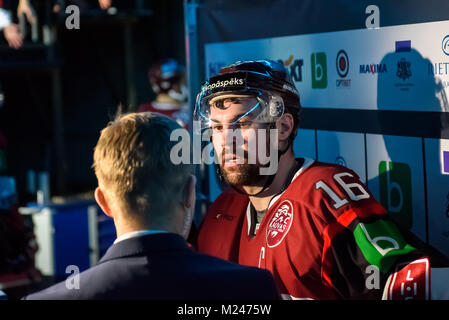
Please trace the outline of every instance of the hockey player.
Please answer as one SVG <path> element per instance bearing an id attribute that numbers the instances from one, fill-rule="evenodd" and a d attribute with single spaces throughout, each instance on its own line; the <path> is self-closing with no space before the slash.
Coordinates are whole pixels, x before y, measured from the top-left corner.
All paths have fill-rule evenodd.
<path id="1" fill-rule="evenodd" d="M 232 187 L 222 193 L 210 207 L 200 228 L 197 244 L 198 251 L 247 265 L 271 270 L 284 299 L 430 299 L 430 276 L 435 264 L 430 258 L 408 240 L 390 219 L 386 211 L 374 198 L 355 172 L 342 166 L 294 157 L 292 144 L 299 126 L 300 100 L 298 91 L 282 64 L 268 60 L 238 62 L 223 68 L 203 86 L 197 98 L 193 120 L 201 124 L 199 128 L 211 131 L 212 142 L 219 165 L 220 176 Z M 441 279 L 437 275 L 432 281 L 432 298 L 441 298 L 438 287 L 447 295 L 449 281 L 447 276 Z M 267 154 L 266 150 L 274 145 L 276 155 L 268 158 L 277 164 L 277 171 L 268 172 L 269 163 L 261 161 Z M 273 129 L 278 137 L 269 134 Z"/>
<path id="2" fill-rule="evenodd" d="M 176 121 L 182 126 L 187 128 L 190 118 L 187 111 L 189 106 L 186 104 L 187 94 L 187 89 L 185 85 L 185 74 L 184 67 L 175 60 L 170 58 L 166 59 L 163 59 L 153 64 L 150 68 L 148 74 L 150 84 L 156 96 L 155 101 L 143 104 L 139 107 L 138 112 L 145 112 L 147 111 L 160 113 L 170 117 Z"/>

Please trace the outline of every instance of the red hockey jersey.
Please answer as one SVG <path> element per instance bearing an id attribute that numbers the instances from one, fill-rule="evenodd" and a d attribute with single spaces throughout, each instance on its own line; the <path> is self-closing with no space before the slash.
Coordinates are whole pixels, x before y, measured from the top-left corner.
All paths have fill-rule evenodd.
<path id="1" fill-rule="evenodd" d="M 401 262 L 414 261 L 422 256 L 416 249 L 406 242 L 394 223 L 389 220 L 386 210 L 378 203 L 353 171 L 341 166 L 317 162 L 306 158 L 303 165 L 297 172 L 286 190 L 272 199 L 255 235 L 251 231 L 251 216 L 254 212 L 247 196 L 238 193 L 231 189 L 223 192 L 211 206 L 203 221 L 197 241 L 197 248 L 201 252 L 250 266 L 257 266 L 271 271 L 284 298 L 301 299 L 381 298 L 388 279 L 392 290 L 400 295 L 400 285 L 389 278 L 394 268 Z M 404 292 L 411 297 L 420 297 L 428 292 L 429 277 L 425 277 L 429 270 L 428 260 L 424 258 L 428 265 L 419 264 L 411 271 L 423 275 L 420 279 L 418 290 Z M 394 278 L 407 279 L 403 275 Z"/>

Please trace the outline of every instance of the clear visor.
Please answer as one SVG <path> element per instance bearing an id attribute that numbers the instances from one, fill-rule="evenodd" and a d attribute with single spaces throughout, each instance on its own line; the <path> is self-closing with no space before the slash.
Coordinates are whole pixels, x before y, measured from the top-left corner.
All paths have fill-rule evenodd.
<path id="1" fill-rule="evenodd" d="M 284 104 L 282 98 L 269 92 L 262 90 L 253 90 L 249 89 L 242 91 L 225 91 L 206 96 L 203 92 L 198 95 L 195 107 L 194 118 L 196 130 L 202 131 L 209 128 L 215 129 L 215 128 L 247 126 L 252 125 L 272 124 L 284 114 Z"/>

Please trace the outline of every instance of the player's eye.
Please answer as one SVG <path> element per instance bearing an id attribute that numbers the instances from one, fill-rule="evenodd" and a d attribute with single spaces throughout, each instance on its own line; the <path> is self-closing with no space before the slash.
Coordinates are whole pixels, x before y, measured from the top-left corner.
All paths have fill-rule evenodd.
<path id="1" fill-rule="evenodd" d="M 212 130 L 215 132 L 222 132 L 223 130 L 223 125 L 221 124 L 212 124 Z"/>

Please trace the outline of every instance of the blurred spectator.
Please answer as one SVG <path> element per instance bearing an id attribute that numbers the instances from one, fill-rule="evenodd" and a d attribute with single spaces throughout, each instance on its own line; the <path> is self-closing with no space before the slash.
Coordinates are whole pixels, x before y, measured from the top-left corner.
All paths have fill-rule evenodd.
<path id="1" fill-rule="evenodd" d="M 18 49 L 22 46 L 23 42 L 23 36 L 17 24 L 13 23 L 12 13 L 15 10 L 6 10 L 4 7 L 3 1 L 0 1 L 0 30 L 2 30 L 6 40 L 11 48 Z M 36 23 L 36 17 L 34 11 L 31 6 L 28 0 L 19 0 L 17 7 L 17 16 L 25 15 L 25 16 L 29 23 Z M 11 9 L 15 5 L 10 5 Z"/>
<path id="2" fill-rule="evenodd" d="M 10 12 L 0 7 L 0 30 L 2 30 L 6 40 L 9 46 L 15 49 L 17 49 L 21 47 L 23 43 L 22 35 L 19 29 L 17 24 L 12 23 L 11 14 Z"/>
<path id="3" fill-rule="evenodd" d="M 148 73 L 149 78 L 149 82 L 153 91 L 157 95 L 155 101 L 150 102 L 143 104 L 138 108 L 138 112 L 156 112 L 170 117 L 176 121 L 182 126 L 187 128 L 190 121 L 190 117 L 188 111 L 188 106 L 186 102 L 187 96 L 187 89 L 185 85 L 185 70 L 183 66 L 179 64 L 176 60 L 168 58 L 169 59 L 162 59 L 151 66 Z"/>
<path id="4" fill-rule="evenodd" d="M 97 5 L 103 10 L 107 10 L 112 8 L 113 4 L 113 0 L 90 0 L 92 1 L 86 0 L 57 0 L 53 6 L 53 12 L 57 13 L 58 12 L 63 8 L 64 8 L 70 5 L 75 5 L 79 7 L 81 12 L 85 12 L 86 10 L 93 9 L 98 9 Z M 133 2 L 131 1 L 124 1 L 127 2 Z"/>
<path id="5" fill-rule="evenodd" d="M 99 4 L 101 8 L 101 9 L 105 10 L 110 8 L 111 6 L 111 0 L 98 0 Z"/>
<path id="6" fill-rule="evenodd" d="M 17 7 L 17 16 L 19 17 L 23 15 L 25 15 L 25 16 L 30 24 L 37 22 L 36 15 L 33 8 L 30 4 L 28 0 L 19 0 L 19 3 Z"/>

